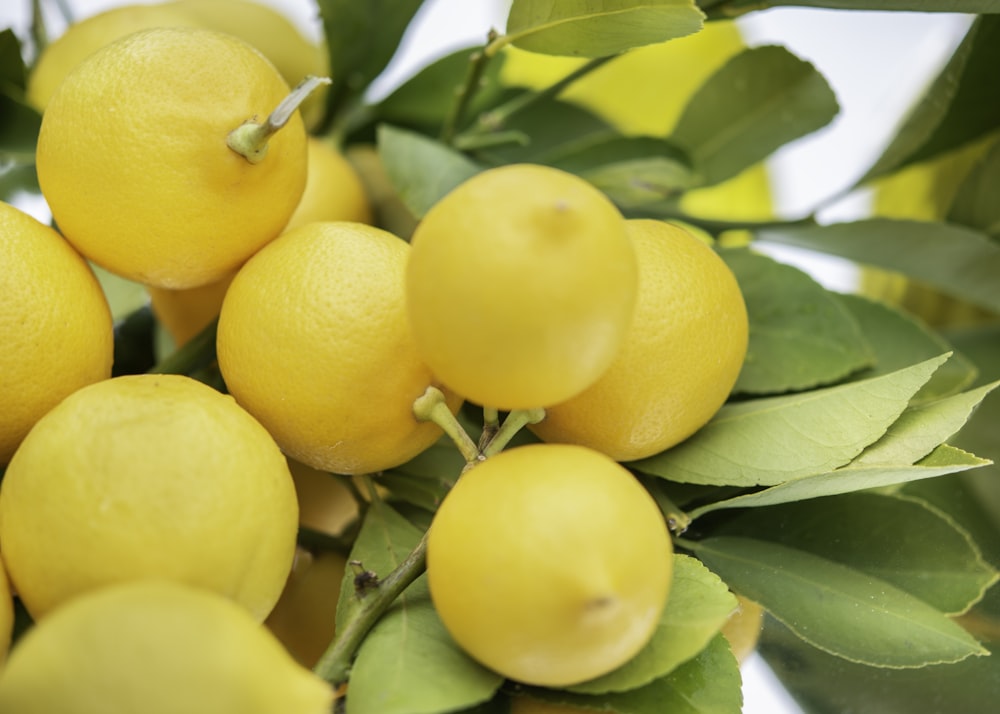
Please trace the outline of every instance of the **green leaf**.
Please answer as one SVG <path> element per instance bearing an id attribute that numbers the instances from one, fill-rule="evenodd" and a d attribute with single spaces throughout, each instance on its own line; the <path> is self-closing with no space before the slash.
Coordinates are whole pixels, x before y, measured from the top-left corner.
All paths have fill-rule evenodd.
<path id="1" fill-rule="evenodd" d="M 987 563 L 969 536 L 951 517 L 919 500 L 868 492 L 852 494 L 750 511 L 713 532 L 717 535 L 735 536 L 781 544 L 855 569 L 894 586 L 948 615 L 962 614 L 981 599 L 986 589 L 998 580 L 998 572 Z"/>
<path id="2" fill-rule="evenodd" d="M 921 100 L 912 110 L 893 140 L 875 163 L 858 183 L 862 184 L 876 177 L 917 162 L 931 158 L 981 137 L 1000 126 L 1000 99 L 994 91 L 996 66 L 1000 63 L 1000 17 L 980 16 L 974 21 L 965 38 L 948 63 L 929 86 Z"/>
<path id="3" fill-rule="evenodd" d="M 705 82 L 688 102 L 670 138 L 689 153 L 704 185 L 715 184 L 732 177 L 769 156 L 778 148 L 823 127 L 835 117 L 839 109 L 835 96 L 825 79 L 812 65 L 779 46 L 763 46 L 745 50 L 731 59 Z"/>
<path id="4" fill-rule="evenodd" d="M 450 440 L 444 438 L 406 463 L 385 472 L 377 477 L 378 484 L 388 489 L 393 497 L 430 511 L 435 511 L 444 496 L 452 487 L 466 464 L 464 459 Z"/>
<path id="5" fill-rule="evenodd" d="M 27 80 L 27 70 L 23 58 L 21 44 L 13 30 L 8 28 L 0 31 L 0 86 L 6 90 L 12 88 L 22 91 L 26 88 Z"/>
<path id="6" fill-rule="evenodd" d="M 694 33 L 701 29 L 704 16 L 693 0 L 513 0 L 507 19 L 506 34 L 501 41 L 532 52 L 555 55 L 597 57 L 612 55 L 635 47 L 662 42 Z"/>
<path id="7" fill-rule="evenodd" d="M 6 169 L 4 164 L 25 165 L 34 165 L 35 149 L 41 124 L 41 115 L 23 100 L 0 91 L 0 170 Z"/>
<path id="8" fill-rule="evenodd" d="M 695 508 L 688 512 L 688 516 L 693 519 L 715 510 L 748 507 L 761 507 L 897 485 L 936 477 L 982 467 L 990 462 L 948 445 L 941 445 L 917 464 L 861 467 L 848 466 L 824 473 L 794 479 L 763 490 L 717 501 Z"/>
<path id="9" fill-rule="evenodd" d="M 720 255 L 736 276 L 747 307 L 750 329 L 747 356 L 734 389 L 736 393 L 764 394 L 798 391 L 836 382 L 850 374 L 873 364 L 872 354 L 855 318 L 836 297 L 803 271 L 745 249 L 720 250 Z"/>
<path id="10" fill-rule="evenodd" d="M 371 630 L 360 647 L 351 671 L 346 714 L 432 714 L 466 707 L 489 700 L 502 682 L 502 677 L 484 668 L 462 652 L 448 634 L 433 608 L 424 575 L 411 584 Z M 421 538 L 422 533 L 384 503 L 375 502 L 370 509 L 350 558 L 362 560 L 366 568 L 384 575 L 401 562 Z"/>
<path id="11" fill-rule="evenodd" d="M 1000 186 L 1000 141 L 994 143 L 973 167 L 959 187 L 948 213 L 947 220 L 952 223 L 969 227 L 989 234 L 994 237 L 1000 237 L 1000 205 L 996 200 L 997 187 Z"/>
<path id="12" fill-rule="evenodd" d="M 482 168 L 458 152 L 435 140 L 421 134 L 381 124 L 377 137 L 379 153 L 386 171 L 406 206 L 419 219 L 443 196 L 464 181 L 480 172 Z"/>
<path id="13" fill-rule="evenodd" d="M 983 233 L 945 223 L 875 218 L 860 221 L 817 226 L 776 226 L 759 229 L 755 234 L 758 239 L 788 245 L 793 245 L 902 273 L 927 283 L 953 296 L 1000 313 L 1000 244 Z"/>
<path id="14" fill-rule="evenodd" d="M 722 634 L 715 636 L 699 654 L 667 675 L 643 687 L 625 692 L 597 695 L 574 694 L 563 691 L 532 689 L 525 690 L 528 696 L 546 701 L 584 709 L 625 714 L 740 714 L 742 707 L 741 677 L 738 664 Z"/>
<path id="15" fill-rule="evenodd" d="M 1000 7 L 995 0 L 720 0 L 702 0 L 701 6 L 707 9 L 722 5 L 728 18 L 750 11 L 762 11 L 772 7 L 790 6 L 798 7 L 827 8 L 841 10 L 863 10 L 917 12 L 967 13 L 971 14 L 1000 13 Z"/>
<path id="16" fill-rule="evenodd" d="M 990 391 L 996 388 L 1000 382 L 993 383 L 955 395 L 937 400 L 909 406 L 878 441 L 866 448 L 851 464 L 856 467 L 907 464 L 915 463 L 929 454 L 938 446 L 946 441 L 964 426 L 974 410 Z"/>
<path id="17" fill-rule="evenodd" d="M 347 99 L 361 95 L 368 86 L 385 68 L 396 53 L 403 35 L 412 19 L 423 4 L 423 0 L 367 0 L 363 3 L 352 0 L 317 0 L 332 76 L 332 83 L 328 95 L 328 107 L 337 108 Z"/>
<path id="18" fill-rule="evenodd" d="M 954 350 L 953 346 L 937 332 L 930 329 L 916 318 L 886 304 L 858 295 L 839 294 L 838 298 L 853 315 L 874 355 L 874 365 L 851 378 L 864 379 L 901 369 L 917 360 L 928 359 L 940 354 Z M 954 352 L 949 360 L 942 365 L 914 397 L 911 403 L 935 399 L 953 394 L 969 386 L 976 377 L 976 367 L 962 353 Z"/>
<path id="19" fill-rule="evenodd" d="M 880 377 L 797 394 L 751 400 L 724 406 L 710 422 L 686 441 L 656 456 L 629 464 L 641 472 L 681 482 L 739 486 L 772 485 L 829 471 L 847 463 L 882 435 L 904 410 L 912 397 L 948 356 L 944 355 Z"/>
<path id="20" fill-rule="evenodd" d="M 648 684 L 667 675 L 685 662 L 697 656 L 713 639 L 738 605 L 736 598 L 722 581 L 696 559 L 682 554 L 675 554 L 671 591 L 665 610 L 650 642 L 632 660 L 609 674 L 567 688 L 577 693 L 594 694 L 628 691 Z"/>
<path id="21" fill-rule="evenodd" d="M 959 661 L 970 656 L 987 654 L 986 650 L 964 630 L 933 607 L 884 581 L 836 562 L 792 547 L 751 538 L 719 536 L 688 544 L 706 565 L 721 576 L 733 589 L 759 604 L 803 639 L 818 648 L 849 660 L 879 667 L 904 668 Z"/>

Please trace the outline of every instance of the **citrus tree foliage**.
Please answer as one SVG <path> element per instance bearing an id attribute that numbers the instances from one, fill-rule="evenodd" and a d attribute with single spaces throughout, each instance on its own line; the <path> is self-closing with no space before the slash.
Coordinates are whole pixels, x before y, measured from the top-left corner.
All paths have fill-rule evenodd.
<path id="1" fill-rule="evenodd" d="M 314 548 L 343 548 L 358 565 L 347 572 L 337 611 L 339 640 L 360 632 L 346 661 L 336 641 L 316 669 L 336 684 L 348 683 L 347 713 L 503 712 L 511 695 L 624 714 L 668 711 L 725 714 L 741 708 L 739 667 L 719 631 L 741 594 L 761 604 L 769 615 L 760 650 L 807 712 L 980 711 L 1000 695 L 1000 593 L 1000 473 L 997 468 L 1000 401 L 991 392 L 1000 381 L 1000 142 L 1000 93 L 995 92 L 1000 50 L 1000 2 L 993 0 L 512 0 L 505 28 L 483 28 L 483 42 L 424 66 L 380 102 L 368 102 L 364 90 L 388 67 L 421 0 L 316 0 L 334 75 L 323 117 L 312 130 L 337 137 L 343 145 L 374 144 L 390 183 L 391 200 L 375 206 L 380 223 L 402 236 L 451 188 L 488 167 L 523 161 L 556 166 L 585 178 L 610 196 L 626 216 L 680 220 L 707 232 L 738 279 L 748 307 L 751 338 L 746 362 L 730 400 L 710 423 L 683 444 L 628 465 L 657 500 L 675 533 L 674 586 L 656 633 L 646 649 L 618 671 L 565 690 L 522 688 L 470 660 L 449 638 L 430 601 L 424 576 L 399 588 L 387 610 L 360 629 L 366 603 L 410 562 L 437 505 L 460 474 L 464 459 L 445 441 L 405 465 L 373 477 L 382 493 L 342 542 L 303 529 L 301 541 Z M 932 178 L 945 208 L 931 218 L 918 208 L 824 224 L 814 215 L 748 220 L 691 208 L 693 197 L 748 173 L 782 147 L 829 124 L 840 112 L 833 90 L 815 67 L 780 45 L 737 51 L 688 96 L 671 130 L 657 136 L 626 131 L 588 103 L 571 100 L 573 85 L 643 47 L 695 35 L 711 25 L 780 5 L 859 10 L 975 13 L 967 35 L 855 188 L 882 190 L 917 170 Z M 0 193 L 38 192 L 31 163 L 40 118 L 23 97 L 33 46 L 7 29 L 0 36 Z M 853 261 L 865 275 L 857 295 L 833 293 L 807 274 L 756 249 L 767 243 L 786 244 Z M 118 322 L 119 369 L 152 369 L 149 311 L 141 307 Z M 505 67 L 513 52 L 576 58 L 557 79 L 535 88 L 505 81 Z M 214 381 L 210 333 L 154 367 Z M 970 147 L 980 148 L 961 176 L 937 174 L 939 163 Z M 475 439 L 483 417 L 467 407 L 460 416 Z"/>

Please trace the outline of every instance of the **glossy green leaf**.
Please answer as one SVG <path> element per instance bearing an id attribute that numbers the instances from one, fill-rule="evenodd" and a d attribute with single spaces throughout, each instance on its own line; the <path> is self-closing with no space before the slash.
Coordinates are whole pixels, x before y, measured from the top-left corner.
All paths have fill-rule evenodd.
<path id="1" fill-rule="evenodd" d="M 696 518 L 716 510 L 767 506 L 897 485 L 975 469 L 988 465 L 989 461 L 948 445 L 941 445 L 916 464 L 860 467 L 848 466 L 827 472 L 795 479 L 755 492 L 715 501 L 688 511 L 688 517 Z"/>
<path id="2" fill-rule="evenodd" d="M 443 196 L 465 180 L 480 172 L 482 168 L 458 152 L 435 140 L 421 134 L 382 124 L 378 130 L 378 150 L 386 171 L 406 206 L 419 219 Z"/>
<path id="3" fill-rule="evenodd" d="M 638 471 L 680 482 L 738 486 L 771 485 L 833 470 L 849 462 L 867 446 L 880 438 L 904 410 L 912 397 L 947 357 L 941 356 L 880 377 L 791 395 L 765 398 L 730 404 L 722 408 L 712 420 L 688 440 L 658 455 L 630 463 Z"/>
<path id="4" fill-rule="evenodd" d="M 750 329 L 747 356 L 734 389 L 736 393 L 766 394 L 799 391 L 837 382 L 848 375 L 873 364 L 871 351 L 856 319 L 838 298 L 801 270 L 745 249 L 721 250 L 721 256 L 736 276 L 747 307 Z"/>
<path id="5" fill-rule="evenodd" d="M 327 106 L 337 111 L 347 98 L 360 96 L 368 86 L 385 68 L 396 53 L 401 40 L 412 19 L 423 4 L 423 0 L 366 0 L 360 3 L 353 0 L 317 0 L 316 4 L 321 19 L 333 82 L 328 93 Z"/>
<path id="6" fill-rule="evenodd" d="M 1000 184 L 1000 141 L 993 144 L 986 153 L 973 167 L 960 186 L 949 210 L 947 218 L 949 222 L 979 230 L 994 237 L 1000 237 L 1000 202 L 996 201 L 997 188 Z"/>
<path id="7" fill-rule="evenodd" d="M 816 226 L 784 226 L 761 229 L 755 234 L 759 239 L 789 245 L 793 245 L 902 273 L 925 282 L 953 296 L 995 311 L 1000 312 L 1000 245 L 987 235 L 967 228 L 943 223 L 875 218 L 853 222 Z"/>
<path id="8" fill-rule="evenodd" d="M 964 426 L 974 410 L 980 403 L 1000 382 L 995 382 L 953 396 L 909 406 L 878 441 L 866 448 L 850 465 L 857 467 L 906 464 L 915 463 L 929 454 L 938 446 L 946 441 Z"/>
<path id="9" fill-rule="evenodd" d="M 718 10 L 724 17 L 735 17 L 748 12 L 757 12 L 776 7 L 798 7 L 821 8 L 840 10 L 861 10 L 909 12 L 980 13 L 1000 13 L 1000 7 L 995 0 L 701 0 L 699 4 L 708 12 L 710 17 L 714 16 L 713 10 Z"/>
<path id="10" fill-rule="evenodd" d="M 425 576 L 421 576 L 407 589 L 374 626 L 363 642 L 352 667 L 347 702 L 347 714 L 432 714 L 466 707 L 489 700 L 502 682 L 502 677 L 486 669 L 469 658 L 451 639 L 433 608 Z M 422 533 L 384 503 L 377 502 L 371 507 L 350 558 L 361 560 L 368 569 L 384 575 L 401 562 L 421 538 Z"/>
<path id="11" fill-rule="evenodd" d="M 529 51 L 554 55 L 594 57 L 608 56 L 639 46 L 662 42 L 694 33 L 702 28 L 703 15 L 693 0 L 513 0 L 508 16 L 504 41 Z"/>
<path id="12" fill-rule="evenodd" d="M 568 688 L 576 693 L 599 694 L 632 690 L 665 676 L 687 661 L 698 655 L 713 639 L 738 605 L 735 597 L 723 582 L 696 559 L 682 554 L 675 554 L 672 585 L 667 605 L 650 642 L 632 660 L 609 674 Z"/>
<path id="13" fill-rule="evenodd" d="M 738 592 L 759 604 L 803 639 L 818 648 L 849 660 L 879 667 L 902 668 L 957 661 L 988 652 L 963 629 L 933 607 L 886 582 L 855 569 L 796 548 L 752 538 L 719 536 L 689 544 L 696 555 Z"/>
<path id="14" fill-rule="evenodd" d="M 836 97 L 827 82 L 814 66 L 780 46 L 762 46 L 745 50 L 731 59 L 704 83 L 688 102 L 670 138 L 689 153 L 703 185 L 715 184 L 732 177 L 769 156 L 778 148 L 827 125 L 839 111 Z"/>
<path id="15" fill-rule="evenodd" d="M 546 701 L 605 712 L 622 714 L 740 714 L 742 707 L 741 677 L 738 665 L 723 635 L 716 635 L 698 655 L 677 668 L 667 676 L 658 679 L 643 687 L 625 692 L 597 695 L 574 694 L 564 691 L 528 689 L 526 695 Z"/>
<path id="16" fill-rule="evenodd" d="M 867 343 L 874 353 L 874 366 L 852 375 L 851 379 L 864 379 L 891 372 L 911 364 L 916 360 L 927 359 L 952 350 L 952 357 L 941 366 L 914 397 L 911 403 L 935 399 L 957 393 L 971 384 L 977 373 L 976 366 L 959 352 L 953 352 L 954 347 L 937 332 L 932 330 L 916 318 L 886 304 L 859 295 L 839 294 L 838 298 L 855 318 Z"/>
<path id="17" fill-rule="evenodd" d="M 867 492 L 846 495 L 750 511 L 716 530 L 714 534 L 752 538 L 793 548 L 848 566 L 894 586 L 949 615 L 961 614 L 981 599 L 987 588 L 997 582 L 998 572 L 986 562 L 967 533 L 949 516 L 919 500 Z"/>
<path id="18" fill-rule="evenodd" d="M 859 182 L 864 183 L 871 179 L 911 164 L 931 158 L 981 137 L 1000 127 L 1000 98 L 994 90 L 996 66 L 1000 63 L 1000 18 L 986 15 L 976 19 L 952 58 L 926 90 L 920 102 L 913 108 L 885 151 Z"/>

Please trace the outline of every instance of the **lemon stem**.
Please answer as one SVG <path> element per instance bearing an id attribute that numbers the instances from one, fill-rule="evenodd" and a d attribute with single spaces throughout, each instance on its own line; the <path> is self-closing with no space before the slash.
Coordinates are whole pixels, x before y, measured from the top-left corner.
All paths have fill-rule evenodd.
<path id="1" fill-rule="evenodd" d="M 372 627 L 402 592 L 425 571 L 426 564 L 427 533 L 399 565 L 368 592 L 354 618 L 349 621 L 314 667 L 314 672 L 335 687 L 347 682 L 351 664 L 355 653 Z"/>
<path id="2" fill-rule="evenodd" d="M 429 421 L 438 425 L 455 444 L 467 463 L 473 463 L 478 461 L 482 458 L 478 447 L 459 422 L 448 406 L 443 392 L 435 387 L 429 386 L 423 395 L 415 400 L 413 406 L 413 412 L 418 421 L 424 422 Z"/>
<path id="3" fill-rule="evenodd" d="M 263 123 L 250 119 L 229 133 L 226 145 L 254 165 L 260 162 L 266 157 L 269 138 L 284 126 L 306 98 L 319 86 L 332 83 L 330 78 L 309 75 L 304 79 L 280 102 Z"/>
<path id="4" fill-rule="evenodd" d="M 539 423 L 545 417 L 545 410 L 541 408 L 511 410 L 498 429 L 482 448 L 482 457 L 487 458 L 496 454 L 503 450 L 511 440 L 525 425 Z"/>
<path id="5" fill-rule="evenodd" d="M 483 407 L 484 424 L 478 445 L 480 452 L 493 439 L 499 429 L 500 423 L 498 409 L 490 407 Z"/>
<path id="6" fill-rule="evenodd" d="M 679 507 L 665 494 L 661 488 L 656 488 L 650 490 L 653 497 L 660 509 L 671 533 L 679 536 L 686 531 L 696 516 L 694 510 L 689 514 L 685 512 Z"/>

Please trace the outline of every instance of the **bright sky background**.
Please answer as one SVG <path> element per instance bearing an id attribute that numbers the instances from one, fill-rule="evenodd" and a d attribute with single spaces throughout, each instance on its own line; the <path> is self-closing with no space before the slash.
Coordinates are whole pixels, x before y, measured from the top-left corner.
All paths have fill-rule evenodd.
<path id="1" fill-rule="evenodd" d="M 779 208 L 792 216 L 807 211 L 819 201 L 852 184 L 875 158 L 910 102 L 949 55 L 968 26 L 968 17 L 945 14 L 839 12 L 808 9 L 776 9 L 752 15 L 742 23 L 749 44 L 781 43 L 801 57 L 814 63 L 829 81 L 841 104 L 841 114 L 830 126 L 779 151 L 772 162 Z M 374 89 L 383 93 L 429 60 L 483 40 L 489 28 L 503 29 L 506 3 L 502 0 L 428 0 L 391 68 Z M 744 714 L 799 714 L 800 709 L 791 702 L 760 657 L 754 656 L 744 665 L 745 699 Z M 786 249 L 774 251 L 781 260 L 801 266 L 831 289 L 850 290 L 855 271 L 847 264 Z M 284 10 L 309 37 L 320 37 L 313 0 L 257 0 Z M 12 26 L 21 37 L 27 36 L 29 0 L 4 0 L 0 9 L 0 29 Z M 106 8 L 124 4 L 123 0 L 67 0 L 81 18 Z M 827 215 L 831 219 L 851 218 L 865 209 L 863 199 L 833 207 Z M 51 14 L 53 35 L 61 30 L 56 12 Z M 44 205 L 33 205 L 30 210 L 44 215 Z"/>

